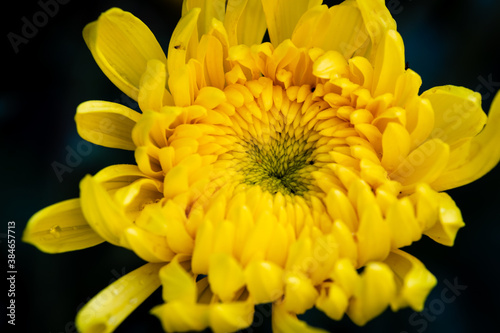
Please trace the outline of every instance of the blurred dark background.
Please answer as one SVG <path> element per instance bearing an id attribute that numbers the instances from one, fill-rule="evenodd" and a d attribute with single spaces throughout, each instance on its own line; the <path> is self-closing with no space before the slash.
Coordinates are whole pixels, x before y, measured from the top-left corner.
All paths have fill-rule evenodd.
<path id="1" fill-rule="evenodd" d="M 6 4 L 2 7 L 0 20 L 2 27 L 0 110 L 1 191 L 0 230 L 2 272 L 6 271 L 7 256 L 6 237 L 8 220 L 16 222 L 16 327 L 6 326 L 7 286 L 4 281 L 2 289 L 0 324 L 9 332 L 76 333 L 73 323 L 77 310 L 88 300 L 111 282 L 140 266 L 142 262 L 130 251 L 105 244 L 86 250 L 56 255 L 45 254 L 21 241 L 21 234 L 29 218 L 38 210 L 56 202 L 79 196 L 78 182 L 88 173 L 93 174 L 105 166 L 118 163 L 133 163 L 133 153 L 83 144 L 77 133 L 73 118 L 78 104 L 91 99 L 131 103 L 102 74 L 84 43 L 81 33 L 84 26 L 110 7 L 116 6 L 133 13 L 148 25 L 166 50 L 170 35 L 180 15 L 180 4 L 175 1 L 62 0 L 56 13 L 25 43 L 20 44 L 16 53 L 7 36 L 12 32 L 21 36 L 24 16 L 29 20 L 41 10 L 39 2 L 30 0 Z M 500 243 L 500 190 L 500 167 L 471 185 L 449 192 L 461 209 L 467 226 L 458 233 L 456 245 L 452 248 L 439 245 L 425 237 L 409 248 L 409 252 L 419 257 L 439 281 L 426 302 L 427 315 L 415 315 L 408 309 L 393 313 L 389 310 L 362 328 L 358 328 L 346 318 L 339 322 L 332 321 L 318 311 L 310 311 L 304 316 L 309 322 L 335 332 L 399 332 L 416 333 L 497 331 L 500 292 L 498 287 Z M 431 0 L 392 0 L 387 2 L 398 24 L 398 28 L 405 42 L 407 60 L 410 67 L 423 77 L 423 91 L 433 86 L 448 84 L 461 85 L 480 92 L 483 96 L 483 109 L 488 110 L 495 91 L 500 88 L 500 2 L 493 0 L 461 0 L 457 1 Z M 156 292 L 119 327 L 116 332 L 161 332 L 159 321 L 148 313 L 150 308 L 161 302 L 161 292 Z M 70 172 L 57 176 L 52 166 L 53 162 L 64 164 L 69 149 L 75 150 L 79 147 L 88 148 Z M 442 293 L 449 283 L 464 286 L 452 303 L 444 303 Z M 249 330 L 255 332 L 269 330 L 270 322 L 268 318 L 263 325 Z M 266 317 L 269 308 L 259 307 L 260 317 Z"/>

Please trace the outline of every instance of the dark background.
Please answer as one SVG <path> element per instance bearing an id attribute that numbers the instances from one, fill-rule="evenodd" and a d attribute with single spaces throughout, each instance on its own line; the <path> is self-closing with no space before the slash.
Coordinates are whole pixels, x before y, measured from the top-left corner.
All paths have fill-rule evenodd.
<path id="1" fill-rule="evenodd" d="M 0 96 L 1 207 L 0 214 L 1 265 L 3 273 L 7 262 L 6 239 L 8 221 L 16 221 L 16 263 L 18 273 L 16 283 L 16 327 L 6 331 L 67 333 L 76 332 L 73 323 L 78 308 L 112 281 L 140 266 L 142 262 L 130 251 L 105 244 L 90 249 L 58 255 L 49 255 L 21 242 L 21 234 L 28 219 L 38 210 L 56 202 L 79 196 L 78 184 L 85 174 L 94 174 L 103 167 L 118 163 L 133 163 L 133 153 L 87 145 L 78 137 L 73 119 L 78 103 L 92 99 L 131 103 L 102 74 L 84 43 L 81 32 L 85 24 L 95 20 L 100 13 L 113 6 L 132 12 L 149 26 L 166 50 L 171 32 L 180 15 L 180 5 L 166 0 L 124 1 L 66 0 L 29 41 L 20 45 L 16 54 L 6 35 L 11 32 L 21 35 L 24 16 L 30 21 L 41 8 L 37 1 L 10 2 L 2 7 L 0 21 L 2 25 Z M 439 282 L 428 298 L 429 316 L 412 317 L 412 311 L 408 309 L 393 313 L 389 310 L 360 329 L 345 318 L 340 322 L 333 322 L 317 311 L 307 312 L 306 319 L 311 323 L 336 332 L 468 332 L 497 331 L 500 292 L 498 286 L 498 255 L 500 251 L 500 223 L 499 201 L 500 169 L 496 168 L 481 180 L 459 189 L 449 191 L 461 209 L 467 226 L 459 232 L 455 247 L 448 248 L 425 238 L 410 247 L 409 252 L 419 257 L 436 277 Z M 488 111 L 492 98 L 490 89 L 498 90 L 500 83 L 489 87 L 481 83 L 485 80 L 500 82 L 500 22 L 500 2 L 492 0 L 433 1 L 429 0 L 391 0 L 389 4 L 404 40 L 409 66 L 421 75 L 424 80 L 421 92 L 435 85 L 454 84 L 480 91 L 483 95 L 483 108 Z M 148 313 L 150 308 L 161 303 L 161 292 L 156 292 L 118 328 L 117 332 L 161 332 L 159 321 Z M 80 147 L 82 154 L 70 173 L 64 173 L 59 180 L 51 165 L 55 162 L 66 164 L 68 149 L 76 150 Z M 441 293 L 447 286 L 446 281 L 466 286 L 452 303 L 443 303 Z M 2 288 L 0 325 L 6 325 L 7 286 L 4 281 Z M 262 326 L 250 329 L 256 332 L 270 329 L 270 321 L 268 317 Z M 259 318 L 266 317 L 269 307 L 259 307 Z"/>

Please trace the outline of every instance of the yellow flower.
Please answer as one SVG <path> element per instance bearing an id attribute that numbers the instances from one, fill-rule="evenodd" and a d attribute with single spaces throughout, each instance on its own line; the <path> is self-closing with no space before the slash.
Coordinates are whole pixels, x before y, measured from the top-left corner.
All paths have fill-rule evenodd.
<path id="1" fill-rule="evenodd" d="M 500 98 L 495 98 L 488 119 L 481 107 L 481 95 L 465 88 L 453 86 L 435 87 L 419 95 L 421 76 L 405 67 L 404 46 L 393 19 L 382 0 L 348 0 L 330 9 L 319 1 L 251 0 L 209 1 L 185 0 L 181 19 L 172 35 L 166 57 L 151 31 L 136 16 L 113 7 L 84 29 L 84 38 L 100 68 L 119 89 L 138 102 L 142 113 L 112 102 L 88 101 L 78 107 L 76 117 L 78 132 L 84 139 L 103 146 L 134 151 L 137 165 L 113 165 L 81 180 L 81 196 L 43 209 L 31 218 L 23 238 L 49 254 L 82 249 L 105 241 L 131 250 L 148 263 L 108 286 L 79 312 L 76 325 L 83 332 L 111 332 L 161 284 L 165 303 L 152 309 L 167 332 L 210 329 L 216 332 L 236 331 L 252 324 L 255 304 L 273 302 L 273 329 L 277 332 L 319 332 L 296 317 L 314 306 L 337 321 L 346 314 L 360 326 L 390 307 L 394 311 L 407 306 L 420 311 L 436 279 L 419 260 L 400 249 L 427 235 L 441 244 L 452 246 L 458 229 L 464 225 L 459 209 L 444 191 L 477 180 L 494 167 L 500 159 Z M 261 43 L 266 29 L 271 42 Z"/>

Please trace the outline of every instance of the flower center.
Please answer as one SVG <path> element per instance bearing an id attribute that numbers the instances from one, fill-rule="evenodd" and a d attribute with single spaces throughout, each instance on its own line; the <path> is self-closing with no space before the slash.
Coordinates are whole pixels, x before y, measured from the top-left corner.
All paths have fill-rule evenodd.
<path id="1" fill-rule="evenodd" d="M 312 182 L 311 172 L 315 170 L 313 157 L 314 146 L 303 139 L 293 137 L 287 133 L 283 134 L 279 133 L 277 137 L 269 140 L 269 142 L 263 145 L 251 142 L 245 143 L 246 153 L 239 165 L 238 171 L 243 175 L 243 183 L 250 185 L 260 185 L 262 189 L 274 194 L 278 192 L 290 195 L 304 195 L 307 191 Z"/>

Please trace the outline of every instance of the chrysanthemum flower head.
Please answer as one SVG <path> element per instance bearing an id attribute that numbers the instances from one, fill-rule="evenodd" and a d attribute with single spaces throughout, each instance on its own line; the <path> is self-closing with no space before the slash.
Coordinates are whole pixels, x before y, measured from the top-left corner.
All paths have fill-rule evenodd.
<path id="1" fill-rule="evenodd" d="M 450 196 L 442 191 L 472 182 L 492 169 L 500 159 L 499 136 L 500 99 L 495 99 L 488 119 L 481 108 L 481 95 L 465 88 L 453 86 L 435 87 L 419 95 L 421 76 L 405 67 L 404 44 L 383 1 L 349 0 L 330 8 L 317 1 L 248 0 L 244 1 L 186 1 L 183 6 L 183 14 L 171 38 L 166 56 L 150 30 L 134 15 L 113 7 L 84 29 L 85 40 L 100 68 L 117 87 L 140 104 L 141 113 L 111 102 L 91 101 L 79 105 L 76 116 L 79 135 L 97 145 L 134 151 L 137 165 L 113 165 L 81 180 L 81 197 L 59 203 L 34 214 L 23 237 L 46 252 L 62 252 L 85 248 L 105 241 L 132 250 L 148 263 L 109 286 L 81 309 L 76 322 L 82 332 L 110 332 L 161 284 L 165 303 L 152 309 L 167 332 L 211 329 L 216 332 L 236 331 L 252 324 L 255 304 L 273 303 L 273 329 L 277 332 L 317 332 L 296 317 L 314 306 L 337 321 L 346 314 L 360 326 L 390 307 L 394 310 L 409 306 L 419 311 L 436 280 L 418 259 L 399 249 L 426 235 L 444 245 L 452 246 L 457 232 L 464 224 L 459 210 Z M 261 42 L 267 29 L 270 42 Z"/>

